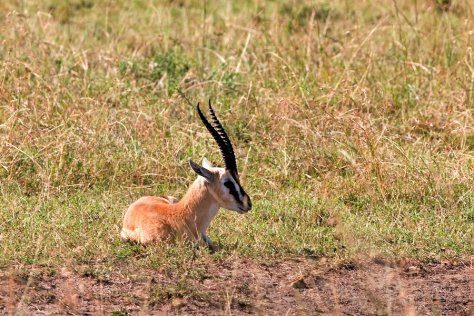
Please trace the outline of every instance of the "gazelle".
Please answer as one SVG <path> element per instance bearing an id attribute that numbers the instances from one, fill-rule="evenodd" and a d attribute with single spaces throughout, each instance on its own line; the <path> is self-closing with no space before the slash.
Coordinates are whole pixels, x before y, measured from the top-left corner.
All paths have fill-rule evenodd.
<path id="1" fill-rule="evenodd" d="M 204 125 L 213 137 L 219 147 L 225 164 L 225 168 L 213 167 L 205 157 L 201 166 L 190 159 L 189 164 L 193 171 L 197 174 L 197 178 L 189 188 L 183 198 L 179 201 L 171 196 L 146 196 L 139 199 L 130 205 L 124 216 L 121 238 L 125 240 L 131 240 L 143 244 L 159 240 L 166 240 L 178 236 L 194 241 L 204 241 L 211 249 L 213 246 L 212 242 L 206 234 L 206 230 L 221 207 L 241 213 L 247 213 L 252 207 L 250 198 L 246 193 L 240 183 L 234 152 L 230 139 L 216 116 L 209 100 L 209 110 L 212 120 L 212 125 L 201 112 L 198 102 L 197 112 Z"/>

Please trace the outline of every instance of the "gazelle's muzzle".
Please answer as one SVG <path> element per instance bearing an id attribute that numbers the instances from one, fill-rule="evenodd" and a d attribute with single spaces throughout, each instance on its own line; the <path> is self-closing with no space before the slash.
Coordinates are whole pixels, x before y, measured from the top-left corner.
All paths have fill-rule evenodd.
<path id="1" fill-rule="evenodd" d="M 244 196 L 242 200 L 242 204 L 241 211 L 245 213 L 251 210 L 252 206 L 252 204 L 249 196 Z"/>

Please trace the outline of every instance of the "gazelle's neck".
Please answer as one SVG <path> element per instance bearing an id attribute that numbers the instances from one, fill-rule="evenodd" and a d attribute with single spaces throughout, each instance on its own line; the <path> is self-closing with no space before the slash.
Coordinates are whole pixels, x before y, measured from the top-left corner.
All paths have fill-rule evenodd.
<path id="1" fill-rule="evenodd" d="M 211 221 L 215 216 L 219 208 L 219 204 L 212 195 L 205 183 L 205 179 L 199 176 L 190 187 L 182 199 L 178 202 L 183 210 L 183 218 L 187 223 L 190 229 L 196 232 L 204 235 Z"/>

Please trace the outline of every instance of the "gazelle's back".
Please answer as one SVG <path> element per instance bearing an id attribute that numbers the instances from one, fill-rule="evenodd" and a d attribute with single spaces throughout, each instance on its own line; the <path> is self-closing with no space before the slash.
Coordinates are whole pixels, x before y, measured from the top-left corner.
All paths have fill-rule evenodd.
<path id="1" fill-rule="evenodd" d="M 156 240 L 170 238 L 173 232 L 173 226 L 176 226 L 176 205 L 170 204 L 173 200 L 166 197 L 146 196 L 139 199 L 130 205 L 123 219 L 123 226 L 121 236 L 124 239 L 129 239 L 136 242 L 143 243 L 147 243 Z"/>

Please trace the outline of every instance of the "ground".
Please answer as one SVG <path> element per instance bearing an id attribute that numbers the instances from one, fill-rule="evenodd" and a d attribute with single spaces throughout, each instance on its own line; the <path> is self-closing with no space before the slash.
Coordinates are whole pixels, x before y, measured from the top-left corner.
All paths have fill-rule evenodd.
<path id="1" fill-rule="evenodd" d="M 423 263 L 406 260 L 391 262 L 378 258 L 363 262 L 346 262 L 333 266 L 324 258 L 296 258 L 270 264 L 257 263 L 241 258 L 229 258 L 221 262 L 203 265 L 201 277 L 193 281 L 194 293 L 187 295 L 179 295 L 180 287 L 176 283 L 176 277 L 159 270 L 134 270 L 130 267 L 113 271 L 105 277 L 99 277 L 84 273 L 73 272 L 65 268 L 53 275 L 37 270 L 32 270 L 29 276 L 20 276 L 12 270 L 0 276 L 0 313 L 41 314 L 61 314 L 66 313 L 88 315 L 104 314 L 121 315 L 142 313 L 146 314 L 191 315 L 244 315 L 248 314 L 301 315 L 335 314 L 344 315 L 470 315 L 474 314 L 474 268 L 471 262 L 439 262 Z"/>

